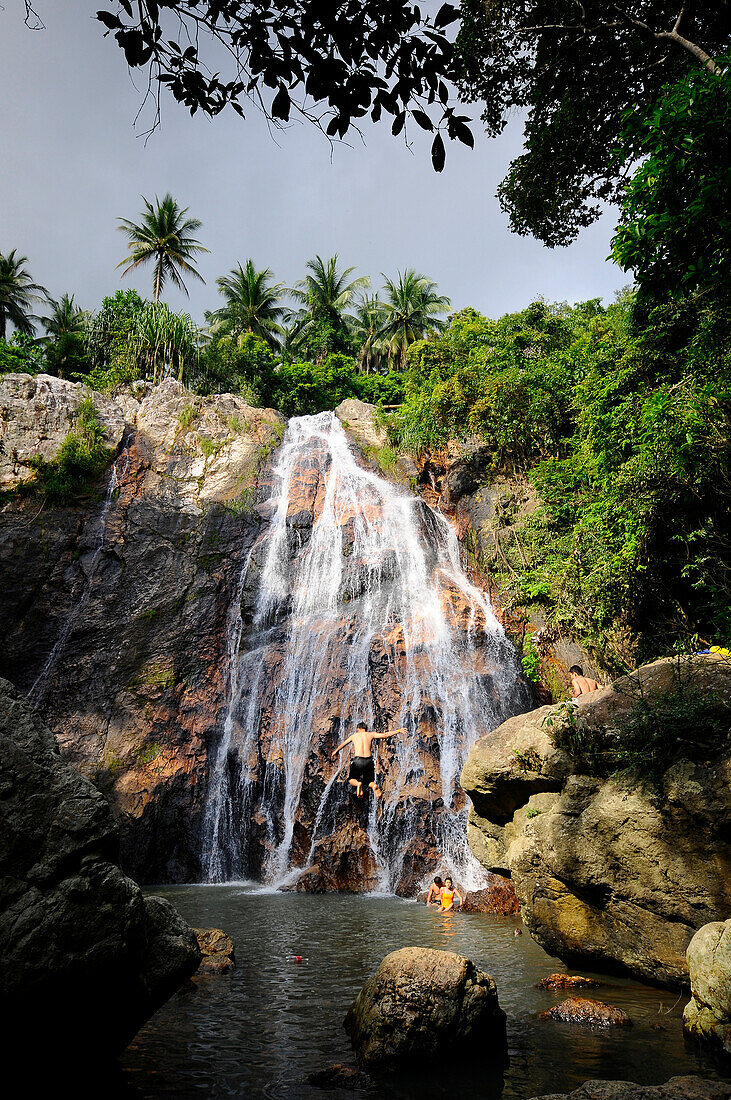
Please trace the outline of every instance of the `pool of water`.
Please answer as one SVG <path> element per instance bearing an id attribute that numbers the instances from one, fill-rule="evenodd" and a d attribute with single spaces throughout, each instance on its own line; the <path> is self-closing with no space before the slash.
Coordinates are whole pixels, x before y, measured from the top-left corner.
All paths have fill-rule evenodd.
<path id="1" fill-rule="evenodd" d="M 541 992 L 534 987 L 543 976 L 566 969 L 525 935 L 515 936 L 520 920 L 476 914 L 440 914 L 414 902 L 382 897 L 273 893 L 248 885 L 162 887 L 154 891 L 170 899 L 192 926 L 224 928 L 235 940 L 237 965 L 230 975 L 200 978 L 193 992 L 178 994 L 151 1019 L 121 1058 L 127 1091 L 135 1096 L 238 1096 L 312 1100 L 325 1097 L 373 1097 L 374 1091 L 322 1091 L 306 1084 L 308 1074 L 336 1062 L 356 1065 L 342 1021 L 358 990 L 386 953 L 404 946 L 420 946 L 452 950 L 465 955 L 496 978 L 501 1007 L 507 1012 L 510 1063 L 504 1073 L 484 1062 L 468 1065 L 455 1058 L 423 1076 L 380 1082 L 375 1091 L 390 1100 L 420 1100 L 460 1095 L 508 1100 L 567 1091 L 593 1076 L 656 1083 L 683 1072 L 717 1076 L 716 1068 L 684 1042 L 681 1025 L 684 997 L 617 978 L 603 979 L 607 985 L 588 994 L 625 1008 L 633 1020 L 633 1028 L 595 1031 L 539 1019 L 539 1013 L 562 999 L 562 993 Z"/>

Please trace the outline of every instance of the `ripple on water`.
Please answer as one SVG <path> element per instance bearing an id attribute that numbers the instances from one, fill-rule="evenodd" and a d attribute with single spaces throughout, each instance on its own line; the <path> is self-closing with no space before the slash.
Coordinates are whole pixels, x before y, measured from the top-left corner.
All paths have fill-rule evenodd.
<path id="1" fill-rule="evenodd" d="M 496 978 L 501 1006 L 507 1012 L 510 1064 L 503 1079 L 490 1079 L 485 1065 L 469 1066 L 455 1059 L 423 1078 L 408 1077 L 380 1086 L 379 1095 L 397 1100 L 429 1100 L 461 1093 L 491 1100 L 510 1100 L 570 1090 L 590 1077 L 619 1078 L 654 1084 L 682 1072 L 716 1076 L 714 1067 L 683 1042 L 681 1023 L 684 997 L 614 977 L 593 995 L 624 1008 L 635 1022 L 632 1029 L 590 1031 L 539 1019 L 538 1013 L 563 999 L 566 991 L 539 991 L 534 987 L 543 976 L 567 969 L 540 949 L 527 934 L 516 938 L 517 919 L 473 914 L 440 914 L 412 901 L 384 897 L 284 894 L 243 882 L 235 885 L 167 887 L 155 891 L 168 897 L 192 925 L 223 927 L 235 940 L 237 968 L 229 974 L 202 979 L 194 991 L 173 997 L 139 1034 L 122 1059 L 126 1078 L 140 1095 L 268 1097 L 277 1100 L 374 1096 L 372 1092 L 323 1092 L 305 1085 L 307 1075 L 334 1062 L 355 1064 L 342 1023 L 347 1008 L 365 980 L 388 952 L 407 945 L 440 948 L 464 953 Z"/>

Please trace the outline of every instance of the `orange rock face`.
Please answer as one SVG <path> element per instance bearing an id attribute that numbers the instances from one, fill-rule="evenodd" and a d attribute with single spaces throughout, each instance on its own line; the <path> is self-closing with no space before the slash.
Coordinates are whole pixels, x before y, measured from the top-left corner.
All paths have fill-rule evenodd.
<path id="1" fill-rule="evenodd" d="M 484 890 L 466 893 L 463 908 L 466 912 L 478 912 L 509 916 L 515 916 L 520 915 L 520 905 L 513 885 L 510 879 L 494 874 L 490 880 L 490 885 Z"/>

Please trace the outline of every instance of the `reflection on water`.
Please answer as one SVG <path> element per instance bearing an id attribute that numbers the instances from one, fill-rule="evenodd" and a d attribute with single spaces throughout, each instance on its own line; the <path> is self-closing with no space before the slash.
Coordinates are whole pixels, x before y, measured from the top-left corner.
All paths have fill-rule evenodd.
<path id="1" fill-rule="evenodd" d="M 684 998 L 675 1003 L 675 995 L 615 978 L 595 995 L 624 1008 L 634 1020 L 634 1028 L 596 1032 L 540 1020 L 537 1014 L 563 998 L 561 994 L 536 990 L 539 978 L 566 968 L 543 952 L 527 935 L 515 937 L 516 919 L 457 913 L 442 914 L 415 903 L 392 898 L 274 893 L 255 886 L 178 886 L 162 890 L 192 925 L 224 927 L 236 940 L 237 968 L 229 975 L 200 979 L 194 992 L 179 995 L 162 1008 L 137 1037 L 122 1059 L 127 1081 L 141 1095 L 268 1097 L 279 1100 L 374 1096 L 374 1092 L 324 1092 L 306 1085 L 307 1075 L 334 1062 L 355 1063 L 341 1022 L 349 1005 L 366 978 L 389 951 L 406 946 L 438 947 L 463 953 L 496 978 L 501 1006 L 507 1013 L 510 1063 L 504 1078 L 484 1063 L 469 1066 L 454 1058 L 439 1072 L 380 1083 L 376 1094 L 394 1100 L 469 1095 L 490 1100 L 513 1100 L 569 1090 L 591 1077 L 620 1078 L 654 1084 L 680 1073 L 716 1074 L 683 1041 L 681 1023 Z"/>

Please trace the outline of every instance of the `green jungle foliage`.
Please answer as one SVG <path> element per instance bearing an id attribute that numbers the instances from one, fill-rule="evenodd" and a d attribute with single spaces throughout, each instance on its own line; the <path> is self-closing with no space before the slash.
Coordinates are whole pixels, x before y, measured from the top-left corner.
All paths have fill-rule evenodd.
<path id="1" fill-rule="evenodd" d="M 498 511 L 500 553 L 488 565 L 517 604 L 539 604 L 548 620 L 584 638 L 608 667 L 617 670 L 667 650 L 667 635 L 722 640 L 731 638 L 731 572 L 729 562 L 731 499 L 731 331 L 726 314 L 692 301 L 655 307 L 645 328 L 638 324 L 634 295 L 625 294 L 606 309 L 594 300 L 573 307 L 535 302 L 526 310 L 492 321 L 468 309 L 456 315 L 446 331 L 410 348 L 403 406 L 387 419 L 391 442 L 414 452 L 437 449 L 453 439 L 471 441 L 483 449 L 485 469 L 529 480 L 538 499 L 538 509 L 516 519 L 508 496 Z"/>
<path id="2" fill-rule="evenodd" d="M 92 482 L 101 474 L 110 461 L 112 451 L 104 443 L 104 429 L 98 418 L 92 400 L 88 398 L 80 403 L 77 409 L 75 427 L 65 438 L 56 458 L 48 463 L 39 458 L 30 463 L 36 476 L 31 488 L 38 489 L 53 503 L 61 503 L 74 499 L 87 490 Z"/>

